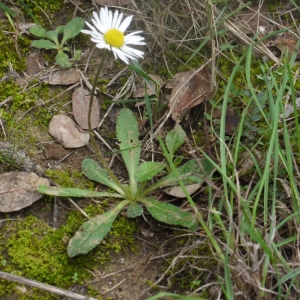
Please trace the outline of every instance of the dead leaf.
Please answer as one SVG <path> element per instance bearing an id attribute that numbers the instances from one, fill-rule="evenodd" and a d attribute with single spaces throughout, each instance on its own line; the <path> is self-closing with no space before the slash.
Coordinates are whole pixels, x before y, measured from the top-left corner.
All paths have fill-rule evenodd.
<path id="1" fill-rule="evenodd" d="M 281 37 L 277 37 L 274 42 L 275 46 L 282 52 L 284 52 L 288 51 L 289 54 L 292 54 L 296 48 L 296 45 L 298 41 L 297 37 L 296 37 L 292 35 L 287 35 L 287 34 Z"/>
<path id="2" fill-rule="evenodd" d="M 66 69 L 52 72 L 49 78 L 49 84 L 54 85 L 70 85 L 75 83 L 79 81 L 80 77 L 79 73 L 76 68 L 69 68 L 71 69 Z"/>
<path id="3" fill-rule="evenodd" d="M 70 150 L 67 150 L 64 148 L 59 144 L 46 144 L 44 148 L 45 157 L 46 159 L 50 159 L 59 160 L 70 154 Z"/>
<path id="4" fill-rule="evenodd" d="M 124 6 L 130 3 L 130 0 L 94 0 L 95 3 L 99 5 L 106 6 Z"/>
<path id="5" fill-rule="evenodd" d="M 38 193 L 36 188 L 40 185 L 50 185 L 50 181 L 48 179 L 40 177 L 32 172 L 18 171 L 5 173 L 0 175 L 0 212 L 8 212 L 17 211 L 29 206 L 43 197 L 43 194 Z"/>
<path id="6" fill-rule="evenodd" d="M 211 90 L 211 79 L 209 69 L 205 67 L 198 71 L 194 69 L 190 71 L 185 72 L 177 73 L 172 81 L 168 86 L 174 86 L 170 97 L 169 108 L 172 109 L 172 119 L 178 123 L 184 115 L 193 107 L 200 104 L 205 101 L 213 94 Z"/>
<path id="7" fill-rule="evenodd" d="M 228 107 L 226 112 L 225 127 L 225 133 L 228 135 L 232 135 L 235 133 L 237 126 L 238 128 L 240 118 L 239 117 L 236 112 L 234 108 L 232 108 Z M 221 111 L 219 110 L 214 110 L 213 114 L 213 118 L 216 119 L 220 119 L 221 117 Z"/>
<path id="8" fill-rule="evenodd" d="M 88 144 L 89 140 L 89 133 L 81 132 L 76 125 L 76 124 L 71 118 L 67 116 L 62 114 L 63 115 L 58 115 L 54 116 L 50 122 L 49 127 L 49 131 L 50 135 L 60 143 L 63 147 L 68 148 L 78 148 Z"/>
<path id="9" fill-rule="evenodd" d="M 42 54 L 39 49 L 31 49 L 30 53 L 27 58 L 26 63 L 26 74 L 30 76 L 35 74 L 39 73 L 44 66 L 45 60 L 44 56 Z"/>
<path id="10" fill-rule="evenodd" d="M 178 198 L 184 198 L 186 197 L 182 190 L 183 189 L 179 186 L 172 186 L 174 187 L 169 187 L 164 189 L 163 191 L 167 194 Z M 201 187 L 201 183 L 194 183 L 196 184 L 186 185 L 186 188 L 189 194 L 190 195 L 194 193 Z"/>
<path id="11" fill-rule="evenodd" d="M 72 96 L 72 109 L 74 117 L 76 121 L 82 129 L 88 129 L 88 113 L 90 98 L 90 92 L 87 90 L 82 89 L 84 88 L 78 87 L 74 92 Z M 99 123 L 100 119 L 100 114 L 99 103 L 95 96 L 93 100 L 93 101 L 91 117 L 91 123 L 92 129 L 97 127 Z"/>
<path id="12" fill-rule="evenodd" d="M 136 98 L 143 98 L 145 95 L 145 89 L 144 85 L 137 84 L 136 87 L 135 92 L 134 90 L 133 97 Z M 154 92 L 156 87 L 156 85 L 155 83 L 151 83 L 151 84 L 153 88 L 152 90 L 148 85 L 146 85 L 146 89 L 148 96 L 151 96 L 155 94 Z M 159 83 L 160 87 L 164 85 L 164 83 L 161 77 L 156 75 L 151 75 L 150 73 L 149 75 L 151 78 Z"/>

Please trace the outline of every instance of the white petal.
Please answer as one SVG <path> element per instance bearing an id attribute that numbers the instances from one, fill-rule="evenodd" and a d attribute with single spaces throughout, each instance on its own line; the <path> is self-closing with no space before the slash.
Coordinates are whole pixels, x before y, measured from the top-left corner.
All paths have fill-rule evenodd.
<path id="1" fill-rule="evenodd" d="M 87 30 L 81 30 L 81 33 L 92 35 L 93 33 L 93 31 Z"/>
<path id="2" fill-rule="evenodd" d="M 113 18 L 112 11 L 109 10 L 108 13 L 108 20 L 107 24 L 109 28 L 112 28 L 112 22 Z"/>
<path id="3" fill-rule="evenodd" d="M 99 31 L 99 28 L 103 26 L 101 26 L 101 21 L 98 14 L 99 13 L 93 12 L 94 19 L 97 25 L 98 26 L 96 26 Z"/>
<path id="4" fill-rule="evenodd" d="M 121 50 L 127 54 L 130 54 L 138 57 L 142 57 L 144 56 L 144 52 L 141 51 L 127 46 L 125 45 L 121 47 Z"/>
<path id="5" fill-rule="evenodd" d="M 118 19 L 118 18 L 119 13 L 117 9 L 114 14 L 112 24 L 111 23 L 112 28 L 115 28 L 115 25 Z"/>
<path id="6" fill-rule="evenodd" d="M 103 7 L 105 8 L 101 8 L 100 13 L 100 20 L 102 24 L 103 28 L 103 32 L 105 32 L 109 29 L 108 24 L 108 11 L 107 7 Z"/>
<path id="7" fill-rule="evenodd" d="M 116 55 L 126 64 L 130 63 L 129 62 L 128 58 L 127 57 L 123 52 L 118 49 L 114 50 L 116 51 L 113 51 L 115 55 Z"/>
<path id="8" fill-rule="evenodd" d="M 99 18 L 99 17 L 92 19 L 95 26 L 98 31 L 102 33 L 104 32 L 104 26 L 103 24 Z"/>
<path id="9" fill-rule="evenodd" d="M 95 47 L 102 49 L 107 49 L 111 51 L 111 50 L 108 44 L 104 43 L 99 43 L 95 45 L 97 46 Z"/>
<path id="10" fill-rule="evenodd" d="M 125 44 L 138 45 L 145 45 L 145 42 L 141 42 L 145 39 L 143 37 L 139 36 L 132 36 L 128 38 L 128 36 L 125 36 L 125 40 L 124 38 Z"/>
<path id="11" fill-rule="evenodd" d="M 126 17 L 119 27 L 118 29 L 122 32 L 124 33 L 126 29 L 127 29 L 130 24 L 132 20 L 133 16 L 129 16 L 127 17 Z"/>
<path id="12" fill-rule="evenodd" d="M 123 14 L 122 12 L 119 16 L 118 20 L 117 20 L 114 28 L 118 29 L 122 20 L 123 16 Z"/>
<path id="13" fill-rule="evenodd" d="M 88 27 L 94 31 L 95 29 L 94 25 L 93 27 L 89 22 L 86 22 L 86 24 Z"/>
<path id="14" fill-rule="evenodd" d="M 143 32 L 141 31 L 137 31 L 127 34 L 128 38 L 130 36 L 132 36 Z"/>

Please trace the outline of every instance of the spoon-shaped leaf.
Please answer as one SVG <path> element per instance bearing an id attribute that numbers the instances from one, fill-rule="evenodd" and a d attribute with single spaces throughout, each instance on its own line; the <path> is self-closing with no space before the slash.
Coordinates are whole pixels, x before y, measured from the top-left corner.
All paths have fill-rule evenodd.
<path id="1" fill-rule="evenodd" d="M 143 212 L 143 207 L 139 204 L 135 202 L 134 202 L 130 204 L 127 209 L 127 216 L 130 218 L 134 218 L 141 215 Z"/>
<path id="2" fill-rule="evenodd" d="M 129 175 L 130 187 L 133 193 L 135 193 L 137 189 L 137 183 L 134 177 L 134 175 L 138 168 L 140 159 L 141 149 L 140 143 L 138 138 L 139 136 L 139 130 L 137 121 L 134 115 L 130 109 L 123 108 L 120 112 L 117 119 L 116 128 L 117 137 L 120 142 L 119 147 Z"/>
<path id="3" fill-rule="evenodd" d="M 82 165 L 82 171 L 86 177 L 97 182 L 107 186 L 113 189 L 119 193 L 123 195 L 124 193 L 118 185 L 112 181 L 110 179 L 106 170 L 101 168 L 98 163 L 94 160 L 89 158 L 83 160 Z"/>
<path id="4" fill-rule="evenodd" d="M 85 197 L 83 198 L 90 197 L 96 197 L 101 198 L 106 197 L 125 198 L 121 195 L 116 193 L 101 192 L 97 192 L 75 188 L 52 187 L 44 185 L 41 185 L 37 188 L 38 192 L 45 194 L 54 196 L 67 197 Z"/>
<path id="5" fill-rule="evenodd" d="M 186 135 L 185 131 L 184 131 L 180 125 L 176 125 L 174 129 L 167 133 L 165 140 L 167 148 L 168 148 L 169 154 L 173 157 L 175 152 L 177 151 L 180 146 L 184 143 Z"/>
<path id="6" fill-rule="evenodd" d="M 32 41 L 31 46 L 39 49 L 55 49 L 57 48 L 55 44 L 52 42 L 48 40 L 43 40 L 43 39 L 41 40 L 36 40 Z"/>
<path id="7" fill-rule="evenodd" d="M 41 38 L 47 38 L 47 33 L 45 29 L 39 26 L 34 26 L 29 28 L 29 32 L 34 35 Z"/>
<path id="8" fill-rule="evenodd" d="M 66 24 L 63 30 L 63 38 L 61 44 L 61 45 L 65 45 L 64 44 L 67 40 L 72 38 L 79 34 L 80 32 L 83 28 L 85 24 L 85 23 L 84 19 L 83 19 L 79 17 L 72 19 L 71 21 Z"/>
<path id="9" fill-rule="evenodd" d="M 86 254 L 100 244 L 110 230 L 119 212 L 131 201 L 125 200 L 115 206 L 113 210 L 111 210 L 101 215 L 97 215 L 97 216 L 90 219 L 82 225 L 72 238 L 70 239 L 67 250 L 69 256 L 73 257 L 79 254 Z"/>
<path id="10" fill-rule="evenodd" d="M 70 60 L 69 62 L 69 58 L 67 54 L 63 52 L 59 52 L 55 57 L 55 61 L 62 67 L 70 67 L 71 65 Z"/>
<path id="11" fill-rule="evenodd" d="M 147 198 L 142 201 L 142 202 L 148 211 L 153 217 L 159 221 L 167 224 L 174 225 L 182 226 L 188 228 L 194 232 L 197 228 L 197 223 L 196 219 L 194 215 L 186 211 L 182 210 L 176 206 L 168 203 L 157 201 L 155 199 Z"/>
<path id="12" fill-rule="evenodd" d="M 142 182 L 147 181 L 151 179 L 155 176 L 162 170 L 164 169 L 165 165 L 164 163 L 156 162 L 145 162 L 141 164 L 140 163 L 139 169 L 135 172 L 134 176 L 137 182 Z"/>

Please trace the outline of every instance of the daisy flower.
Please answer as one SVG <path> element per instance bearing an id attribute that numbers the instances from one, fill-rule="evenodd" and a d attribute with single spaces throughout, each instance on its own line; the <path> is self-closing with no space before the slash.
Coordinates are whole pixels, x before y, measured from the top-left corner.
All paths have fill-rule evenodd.
<path id="1" fill-rule="evenodd" d="M 114 14 L 107 7 L 101 8 L 100 13 L 93 12 L 92 25 L 88 22 L 86 22 L 87 26 L 92 30 L 81 30 L 81 32 L 87 34 L 91 35 L 91 41 L 95 42 L 97 47 L 101 49 L 107 49 L 113 52 L 115 59 L 119 58 L 128 65 L 130 60 L 134 60 L 138 58 L 143 58 L 144 53 L 141 51 L 128 46 L 129 45 L 145 45 L 144 38 L 138 34 L 142 31 L 137 31 L 130 33 L 126 35 L 124 33 L 130 24 L 133 16 L 128 16 L 122 21 L 123 17 L 123 13 L 119 14 L 117 9 Z"/>

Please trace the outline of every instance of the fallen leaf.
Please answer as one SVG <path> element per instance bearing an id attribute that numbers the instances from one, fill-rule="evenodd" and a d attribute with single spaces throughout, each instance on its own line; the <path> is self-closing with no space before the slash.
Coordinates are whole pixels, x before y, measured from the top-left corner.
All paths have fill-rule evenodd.
<path id="1" fill-rule="evenodd" d="M 38 193 L 36 188 L 40 185 L 50 185 L 50 181 L 48 179 L 40 177 L 32 172 L 18 171 L 5 173 L 0 175 L 0 212 L 8 212 L 17 211 L 29 206 L 43 197 L 43 194 Z"/>
<path id="2" fill-rule="evenodd" d="M 76 125 L 76 124 L 71 118 L 67 116 L 62 114 L 63 115 L 58 115 L 54 116 L 50 122 L 49 127 L 49 131 L 50 135 L 60 143 L 63 147 L 68 148 L 78 148 L 88 144 L 89 138 L 89 134 L 85 132 L 81 132 Z"/>
<path id="3" fill-rule="evenodd" d="M 213 94 L 211 90 L 211 79 L 208 67 L 204 67 L 198 71 L 194 69 L 190 71 L 185 72 L 177 73 L 172 81 L 168 86 L 174 86 L 170 97 L 169 108 L 172 109 L 172 119 L 178 123 L 182 118 L 191 108 L 200 104 L 205 101 Z"/>
<path id="4" fill-rule="evenodd" d="M 70 85 L 75 83 L 79 81 L 80 77 L 78 72 L 76 68 L 69 68 L 71 69 L 66 69 L 52 72 L 49 78 L 49 84 L 54 85 Z"/>
<path id="5" fill-rule="evenodd" d="M 88 113 L 90 98 L 90 92 L 87 90 L 82 89 L 84 88 L 78 87 L 74 92 L 72 96 L 72 109 L 74 117 L 76 121 L 82 129 L 88 129 Z M 93 101 L 91 117 L 91 125 L 92 129 L 97 127 L 99 123 L 100 119 L 100 114 L 99 103 L 96 97 L 94 97 Z"/>
<path id="6" fill-rule="evenodd" d="M 163 192 L 169 195 L 173 196 L 177 198 L 184 198 L 186 197 L 180 186 L 172 186 L 174 187 L 170 187 L 163 189 Z M 185 186 L 189 194 L 190 195 L 194 193 L 201 187 L 201 183 L 194 183 L 196 184 L 187 185 Z"/>
<path id="7" fill-rule="evenodd" d="M 225 133 L 228 135 L 233 135 L 235 132 L 237 127 L 238 127 L 240 119 L 236 112 L 234 108 L 229 107 L 226 112 L 225 127 Z M 213 114 L 213 118 L 218 119 L 222 118 L 221 117 L 221 111 L 219 110 L 214 110 Z"/>
<path id="8" fill-rule="evenodd" d="M 95 3 L 99 5 L 106 6 L 122 6 L 126 5 L 130 3 L 130 0 L 94 0 Z"/>
<path id="9" fill-rule="evenodd" d="M 70 154 L 70 150 L 67 150 L 59 144 L 46 144 L 44 148 L 45 157 L 46 159 L 50 159 L 59 160 Z"/>
<path id="10" fill-rule="evenodd" d="M 41 70 L 44 66 L 45 60 L 44 56 L 42 55 L 39 49 L 32 49 L 27 58 L 26 63 L 26 74 L 30 76 L 36 74 L 41 71 Z"/>
<path id="11" fill-rule="evenodd" d="M 137 84 L 136 87 L 135 92 L 134 90 L 133 97 L 136 98 L 143 98 L 145 95 L 145 89 L 144 85 Z M 151 96 L 155 94 L 154 92 L 156 88 L 156 87 L 155 83 L 150 82 L 153 88 L 152 90 L 148 85 L 146 85 L 146 89 L 148 96 Z M 160 76 L 148 74 L 151 78 L 159 83 L 160 87 L 163 86 L 164 83 L 161 77 Z"/>

